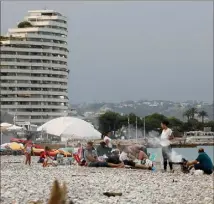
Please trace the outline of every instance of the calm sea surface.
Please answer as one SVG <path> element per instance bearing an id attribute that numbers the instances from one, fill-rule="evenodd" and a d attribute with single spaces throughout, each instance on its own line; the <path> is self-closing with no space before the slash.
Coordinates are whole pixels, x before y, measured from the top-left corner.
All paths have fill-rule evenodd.
<path id="1" fill-rule="evenodd" d="M 198 154 L 198 148 L 202 147 L 203 149 L 204 147 L 205 152 L 209 155 L 213 162 L 214 162 L 214 146 L 197 146 L 199 147 L 191 148 L 173 148 L 173 149 L 177 154 L 182 155 L 182 157 L 188 160 L 193 160 L 197 158 Z M 159 148 L 148 148 L 148 152 L 152 153 L 156 153 L 157 155 L 157 161 L 160 161 L 162 158 L 161 149 Z"/>

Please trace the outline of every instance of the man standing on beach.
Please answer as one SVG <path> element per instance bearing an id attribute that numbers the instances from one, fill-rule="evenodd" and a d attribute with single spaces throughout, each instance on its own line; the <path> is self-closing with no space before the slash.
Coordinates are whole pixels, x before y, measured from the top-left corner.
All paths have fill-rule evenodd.
<path id="1" fill-rule="evenodd" d="M 168 171 L 167 170 L 167 161 L 169 162 L 170 170 L 173 174 L 174 170 L 173 172 L 173 167 L 171 159 L 171 153 L 172 151 L 170 139 L 171 141 L 173 138 L 172 131 L 169 127 L 168 129 L 169 122 L 167 121 L 163 121 L 161 124 L 162 131 L 160 145 L 161 143 L 162 148 L 162 152 L 164 168 L 164 172 Z"/>

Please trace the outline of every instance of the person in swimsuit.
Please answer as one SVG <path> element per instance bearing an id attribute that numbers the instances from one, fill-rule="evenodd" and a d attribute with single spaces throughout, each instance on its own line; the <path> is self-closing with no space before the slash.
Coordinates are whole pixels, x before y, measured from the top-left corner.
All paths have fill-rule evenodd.
<path id="1" fill-rule="evenodd" d="M 31 141 L 27 141 L 29 142 L 26 142 L 24 150 L 25 156 L 26 157 L 25 161 L 25 165 L 29 164 L 30 166 L 31 164 L 31 156 L 33 152 L 33 145 Z"/>

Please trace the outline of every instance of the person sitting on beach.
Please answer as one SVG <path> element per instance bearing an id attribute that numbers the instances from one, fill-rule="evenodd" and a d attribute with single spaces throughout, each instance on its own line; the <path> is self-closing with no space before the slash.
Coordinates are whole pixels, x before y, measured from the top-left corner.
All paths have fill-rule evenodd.
<path id="1" fill-rule="evenodd" d="M 40 156 L 38 162 L 39 163 L 43 163 L 45 158 L 45 152 L 43 150 L 40 154 Z"/>
<path id="2" fill-rule="evenodd" d="M 105 142 L 100 142 L 100 145 L 96 148 L 97 152 L 97 155 L 100 156 L 106 155 L 107 156 L 111 154 L 112 148 L 109 148 L 106 144 Z"/>
<path id="3" fill-rule="evenodd" d="M 121 162 L 120 164 L 116 164 L 110 163 L 104 161 L 100 161 L 98 160 L 98 156 L 95 150 L 93 150 L 93 142 L 88 142 L 86 148 L 84 152 L 84 157 L 89 168 L 90 167 L 115 167 L 120 168 L 124 167 L 124 164 Z"/>
<path id="4" fill-rule="evenodd" d="M 44 155 L 45 159 L 44 157 L 43 167 L 46 167 L 51 165 L 54 166 L 53 162 L 54 160 L 55 159 L 51 157 L 49 151 L 50 153 L 50 148 L 46 146 L 45 148 Z M 49 159 L 53 161 L 50 163 L 48 163 Z"/>
<path id="5" fill-rule="evenodd" d="M 105 134 L 105 136 L 103 140 L 105 143 L 107 147 L 112 148 L 111 140 L 110 135 L 111 137 L 111 132 L 107 132 L 109 133 Z"/>
<path id="6" fill-rule="evenodd" d="M 79 140 L 77 144 L 78 149 L 77 150 L 77 154 L 78 154 L 80 159 L 83 159 L 83 148 L 81 143 L 80 142 Z"/>
<path id="7" fill-rule="evenodd" d="M 200 148 L 198 151 L 199 154 L 197 158 L 196 159 L 196 160 L 191 161 L 187 162 L 187 167 L 194 167 L 196 171 L 197 170 L 202 170 L 204 173 L 209 175 L 213 173 L 213 164 L 211 158 L 205 153 L 203 148 Z"/>
<path id="8" fill-rule="evenodd" d="M 133 154 L 133 151 L 131 155 L 129 152 L 129 150 L 127 150 L 128 148 L 119 144 L 117 146 L 121 153 L 119 157 L 119 160 L 124 163 L 124 165 L 130 166 L 136 168 L 143 169 L 152 170 L 153 164 L 149 165 L 139 164 L 133 161 L 137 159 L 136 158 Z M 147 159 L 146 156 L 145 159 Z"/>

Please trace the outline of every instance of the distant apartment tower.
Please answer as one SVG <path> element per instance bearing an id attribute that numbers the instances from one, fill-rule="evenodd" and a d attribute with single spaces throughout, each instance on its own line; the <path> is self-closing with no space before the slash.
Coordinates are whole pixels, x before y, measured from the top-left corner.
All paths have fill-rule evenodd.
<path id="1" fill-rule="evenodd" d="M 18 123 L 27 121 L 33 124 L 41 125 L 51 119 L 65 115 L 68 110 L 68 77 L 69 71 L 67 63 L 68 55 L 67 34 L 68 36 L 66 17 L 52 10 L 36 10 L 32 11 L 29 11 L 27 16 L 17 26 L 17 28 L 9 29 L 7 36 L 1 36 L 0 42 L 1 44 L 1 58 L 0 71 L 1 75 L 0 86 L 0 99 L 1 103 L 0 106 L 1 110 L 6 111 L 15 116 L 17 124 Z"/>

